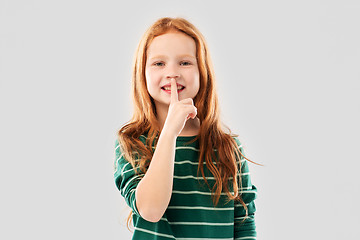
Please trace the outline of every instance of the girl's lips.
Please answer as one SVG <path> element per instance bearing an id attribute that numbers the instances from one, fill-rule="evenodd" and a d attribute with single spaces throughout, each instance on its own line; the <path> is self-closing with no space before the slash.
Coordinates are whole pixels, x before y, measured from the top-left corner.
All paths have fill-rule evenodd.
<path id="1" fill-rule="evenodd" d="M 171 94 L 171 90 L 166 90 L 162 88 L 161 87 L 162 90 L 169 94 Z M 181 89 L 176 90 L 178 91 L 178 93 L 184 90 L 185 88 Z"/>

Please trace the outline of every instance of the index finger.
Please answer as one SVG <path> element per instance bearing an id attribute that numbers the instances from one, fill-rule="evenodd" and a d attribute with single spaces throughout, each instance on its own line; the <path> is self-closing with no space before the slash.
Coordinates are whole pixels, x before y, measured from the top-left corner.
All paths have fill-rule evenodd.
<path id="1" fill-rule="evenodd" d="M 176 80 L 173 78 L 171 78 L 171 95 L 170 104 L 176 102 L 178 102 L 179 101 L 178 96 L 177 87 Z"/>

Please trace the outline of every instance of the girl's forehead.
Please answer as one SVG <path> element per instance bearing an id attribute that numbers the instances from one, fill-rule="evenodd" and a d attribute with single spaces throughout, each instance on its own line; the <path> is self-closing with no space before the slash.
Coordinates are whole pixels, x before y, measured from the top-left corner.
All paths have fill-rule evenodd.
<path id="1" fill-rule="evenodd" d="M 170 32 L 158 36 L 153 39 L 149 45 L 148 50 L 147 48 L 148 55 L 157 55 L 176 54 L 176 53 L 181 54 L 186 54 L 195 56 L 196 54 L 196 46 L 195 42 L 193 38 L 183 33 L 179 32 Z"/>

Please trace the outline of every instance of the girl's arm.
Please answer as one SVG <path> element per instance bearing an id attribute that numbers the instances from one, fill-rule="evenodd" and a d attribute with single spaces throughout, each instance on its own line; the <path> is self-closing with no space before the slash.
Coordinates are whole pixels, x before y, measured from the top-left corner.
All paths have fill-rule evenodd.
<path id="1" fill-rule="evenodd" d="M 145 175 L 139 183 L 136 189 L 136 202 L 137 208 L 141 216 L 146 220 L 152 222 L 158 222 L 163 215 L 170 201 L 172 191 L 175 153 L 176 141 L 177 136 L 168 132 L 162 131 L 159 137 L 157 145 L 152 159 L 148 169 Z"/>
<path id="2" fill-rule="evenodd" d="M 185 123 L 190 117 L 194 119 L 197 113 L 197 110 L 193 103 L 193 100 L 190 98 L 179 101 L 178 96 L 176 82 L 175 78 L 171 78 L 171 95 L 170 102 L 166 119 L 158 140 L 156 148 L 148 169 L 145 175 L 139 183 L 137 187 L 135 195 L 136 199 L 136 204 L 140 214 L 145 220 L 152 222 L 158 222 L 163 215 L 170 201 L 172 192 L 175 154 L 176 144 L 176 139 L 184 127 Z"/>

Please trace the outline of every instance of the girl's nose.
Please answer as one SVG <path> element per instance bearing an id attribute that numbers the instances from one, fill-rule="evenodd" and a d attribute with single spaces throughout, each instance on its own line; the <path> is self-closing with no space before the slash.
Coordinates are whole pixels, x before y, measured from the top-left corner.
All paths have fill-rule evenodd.
<path id="1" fill-rule="evenodd" d="M 178 78 L 180 77 L 180 73 L 178 67 L 173 65 L 168 65 L 168 70 L 167 68 L 166 76 L 168 79 L 173 78 Z"/>

